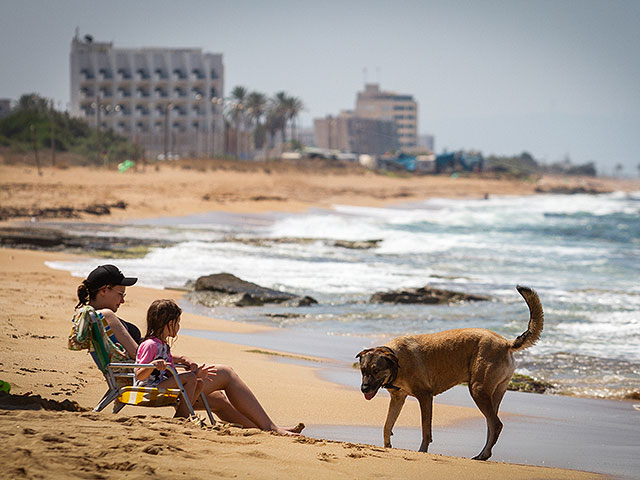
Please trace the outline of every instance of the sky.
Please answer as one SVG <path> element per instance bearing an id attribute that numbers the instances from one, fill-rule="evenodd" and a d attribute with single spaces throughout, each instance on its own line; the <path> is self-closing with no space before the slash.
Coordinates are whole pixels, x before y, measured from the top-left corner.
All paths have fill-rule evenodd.
<path id="1" fill-rule="evenodd" d="M 594 161 L 600 174 L 612 174 L 617 164 L 623 165 L 623 175 L 640 175 L 640 0 L 419 0 L 319 0 L 180 0 L 0 0 L 0 98 L 18 99 L 22 94 L 34 92 L 54 100 L 60 109 L 66 109 L 70 99 L 69 60 L 70 46 L 75 30 L 123 48 L 154 47 L 202 48 L 205 52 L 222 53 L 225 70 L 225 95 L 237 84 L 272 96 L 280 90 L 301 99 L 306 107 L 300 118 L 303 127 L 311 127 L 315 118 L 354 108 L 356 95 L 366 83 L 380 83 L 380 89 L 413 95 L 418 104 L 418 133 L 434 135 L 436 151 L 479 150 L 486 155 L 517 155 L 526 151 L 545 164 L 570 159 L 575 165 Z"/>

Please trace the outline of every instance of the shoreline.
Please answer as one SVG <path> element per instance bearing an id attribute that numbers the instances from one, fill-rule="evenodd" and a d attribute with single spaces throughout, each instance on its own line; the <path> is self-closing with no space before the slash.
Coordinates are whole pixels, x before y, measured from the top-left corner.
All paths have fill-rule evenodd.
<path id="1" fill-rule="evenodd" d="M 203 431 L 170 419 L 171 408 L 153 410 L 128 406 L 118 414 L 10 410 L 0 409 L 1 434 L 13 446 L 0 453 L 0 461 L 11 479 L 23 473 L 68 479 L 69 472 L 95 473 L 107 478 L 120 478 L 124 470 L 140 476 L 152 474 L 209 476 L 223 473 L 265 478 L 304 476 L 323 480 L 403 473 L 406 478 L 422 478 L 427 470 L 440 478 L 524 478 L 610 478 L 611 472 L 604 476 L 587 472 L 500 462 L 498 454 L 503 436 L 494 450 L 497 461 L 484 462 L 361 444 L 358 432 L 367 427 L 380 436 L 388 401 L 381 395 L 367 403 L 355 387 L 346 388 L 316 373 L 328 364 L 301 365 L 296 361 L 279 361 L 279 357 L 252 352 L 244 344 L 224 341 L 224 335 L 261 335 L 268 330 L 263 326 L 221 320 L 185 312 L 182 327 L 221 332 L 222 342 L 181 335 L 173 351 L 189 353 L 195 361 L 229 363 L 251 387 L 274 420 L 280 424 L 307 423 L 310 433 L 327 424 L 356 434 L 355 439 L 331 441 L 308 438 L 296 440 L 268 434 L 229 429 Z M 168 169 L 157 176 L 168 183 L 155 190 L 139 172 L 132 176 L 104 175 L 105 190 L 88 192 L 81 188 L 95 173 L 74 170 L 77 177 L 45 174 L 41 184 L 30 172 L 7 180 L 2 166 L 4 195 L 18 184 L 28 195 L 16 195 L 16 201 L 52 206 L 72 203 L 80 207 L 97 196 L 106 202 L 126 200 L 128 209 L 97 218 L 100 222 L 117 223 L 133 219 L 201 213 L 201 208 L 232 212 L 296 211 L 357 199 L 364 204 L 386 205 L 437 196 L 438 189 L 465 186 L 461 179 L 445 179 L 445 185 L 424 192 L 425 184 L 387 178 L 354 192 L 353 177 L 319 175 L 318 184 L 337 181 L 329 195 L 317 185 L 313 195 L 296 197 L 302 189 L 313 189 L 311 183 L 296 184 L 296 178 L 285 179 L 280 173 L 223 174 L 212 183 L 203 172 Z M 85 353 L 65 350 L 78 277 L 46 267 L 44 262 L 85 258 L 67 253 L 4 249 L 0 249 L 0 297 L 4 306 L 1 317 L 7 327 L 0 340 L 0 379 L 11 382 L 13 394 L 34 393 L 53 400 L 71 399 L 90 409 L 104 393 L 104 380 Z M 440 445 L 459 436 L 463 455 L 471 457 L 484 439 L 484 432 L 465 435 L 465 426 L 484 420 L 476 407 L 435 403 L 434 431 L 452 429 L 452 437 L 435 437 Z M 148 303 L 165 295 L 180 301 L 184 292 L 134 286 L 118 314 L 141 327 Z M 398 434 L 416 429 L 420 417 L 416 402 L 408 402 L 398 421 Z M 503 409 L 504 436 L 514 422 L 527 422 L 528 416 Z M 200 182 L 181 199 L 167 192 L 186 189 L 186 177 Z M 224 193 L 230 191 L 239 192 L 232 202 L 223 195 L 205 201 L 206 192 Z M 544 436 L 544 426 L 533 419 L 527 428 Z M 482 196 L 488 186 L 477 184 L 468 196 Z M 114 453 L 108 462 L 95 455 L 102 448 Z M 516 439 L 523 452 L 532 447 L 525 437 Z M 96 429 L 119 432 L 110 438 L 94 434 Z M 166 432 L 163 442 L 154 442 L 157 430 Z M 149 454 L 145 449 L 156 444 L 160 454 Z M 376 200 L 375 191 L 382 188 L 385 196 Z M 53 437 L 59 438 L 55 449 L 49 448 Z M 266 193 L 269 200 L 250 200 Z M 82 440 L 93 434 L 91 446 Z M 290 189 L 281 199 L 279 188 Z M 525 404 L 535 403 L 535 397 L 527 397 Z M 80 454 L 86 461 L 74 464 Z M 503 186 L 489 194 L 501 194 Z M 86 222 L 91 216 L 73 220 Z M 462 188 L 456 195 L 465 196 Z"/>
<path id="2" fill-rule="evenodd" d="M 603 192 L 640 190 L 640 179 L 615 179 L 595 177 L 572 177 L 544 176 L 538 179 L 514 179 L 491 176 L 417 176 L 403 177 L 384 175 L 364 170 L 358 172 L 315 169 L 284 165 L 280 167 L 276 164 L 256 164 L 255 170 L 248 170 L 254 164 L 241 164 L 245 171 L 202 166 L 198 169 L 169 165 L 122 173 L 93 167 L 45 168 L 39 177 L 33 167 L 0 165 L 0 206 L 4 209 L 43 210 L 44 218 L 66 221 L 94 221 L 116 223 L 129 220 L 190 215 L 216 211 L 233 213 L 304 212 L 312 207 L 329 208 L 335 204 L 373 207 L 415 202 L 430 198 L 483 198 L 487 195 L 531 195 L 541 191 L 580 191 Z M 46 216 L 46 209 L 71 210 L 76 216 Z M 14 220 L 29 220 L 33 215 L 18 217 L 4 216 L 0 221 L 10 224 Z"/>

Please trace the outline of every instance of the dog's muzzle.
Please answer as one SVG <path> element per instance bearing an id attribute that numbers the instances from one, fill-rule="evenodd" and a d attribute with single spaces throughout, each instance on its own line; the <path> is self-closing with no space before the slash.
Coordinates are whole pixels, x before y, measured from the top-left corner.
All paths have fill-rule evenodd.
<path id="1" fill-rule="evenodd" d="M 361 390 L 366 400 L 371 400 L 377 393 L 380 388 L 381 384 L 380 384 L 376 386 L 372 386 L 368 384 L 363 383 L 361 386 Z"/>

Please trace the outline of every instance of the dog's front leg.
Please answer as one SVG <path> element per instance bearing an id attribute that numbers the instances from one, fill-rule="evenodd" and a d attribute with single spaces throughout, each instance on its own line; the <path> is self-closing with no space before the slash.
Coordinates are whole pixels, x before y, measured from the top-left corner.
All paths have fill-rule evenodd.
<path id="1" fill-rule="evenodd" d="M 422 442 L 419 449 L 420 452 L 427 452 L 429 444 L 432 442 L 432 419 L 433 395 L 429 392 L 424 392 L 416 396 L 419 402 L 421 412 Z"/>
<path id="2" fill-rule="evenodd" d="M 387 417 L 384 425 L 383 432 L 384 448 L 391 448 L 391 441 L 392 429 L 402 409 L 407 396 L 408 395 L 398 390 L 394 390 L 390 392 L 391 397 Z"/>

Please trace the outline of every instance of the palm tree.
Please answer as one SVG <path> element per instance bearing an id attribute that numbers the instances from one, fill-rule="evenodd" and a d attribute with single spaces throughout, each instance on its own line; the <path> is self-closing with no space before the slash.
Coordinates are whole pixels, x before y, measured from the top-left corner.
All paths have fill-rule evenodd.
<path id="1" fill-rule="evenodd" d="M 282 119 L 283 118 L 280 114 L 277 105 L 274 101 L 271 101 L 269 107 L 267 111 L 265 123 L 265 129 L 269 136 L 269 147 L 273 148 L 275 144 L 275 137 L 278 131 L 282 131 L 281 125 L 283 124 Z"/>
<path id="2" fill-rule="evenodd" d="M 248 96 L 246 101 L 247 111 L 247 120 L 254 123 L 254 143 L 257 148 L 264 146 L 264 141 L 259 141 L 258 137 L 258 133 L 261 129 L 261 119 L 266 113 L 268 102 L 266 95 L 260 92 L 251 92 Z"/>
<path id="3" fill-rule="evenodd" d="M 275 96 L 273 102 L 274 115 L 276 116 L 278 124 L 280 128 L 282 136 L 282 142 L 286 144 L 286 125 L 288 118 L 288 103 L 289 101 L 286 92 L 280 90 Z"/>
<path id="4" fill-rule="evenodd" d="M 291 136 L 292 140 L 297 140 L 296 127 L 297 122 L 297 118 L 300 112 L 304 109 L 304 105 L 301 99 L 297 97 L 289 97 L 287 100 L 288 114 L 288 118 L 291 122 Z"/>
<path id="5" fill-rule="evenodd" d="M 231 98 L 233 101 L 230 107 L 229 114 L 231 120 L 235 124 L 236 144 L 236 158 L 239 158 L 240 154 L 240 127 L 243 121 L 245 105 L 247 98 L 247 94 L 248 92 L 246 88 L 241 86 L 236 86 L 231 92 Z"/>

